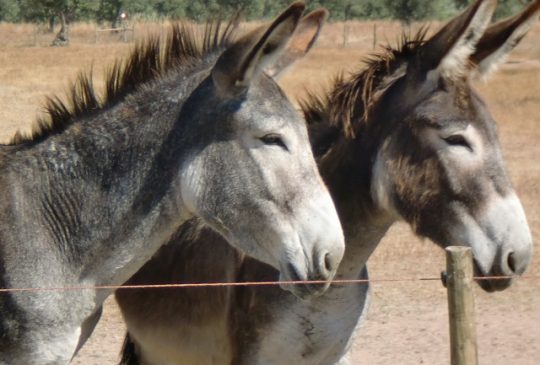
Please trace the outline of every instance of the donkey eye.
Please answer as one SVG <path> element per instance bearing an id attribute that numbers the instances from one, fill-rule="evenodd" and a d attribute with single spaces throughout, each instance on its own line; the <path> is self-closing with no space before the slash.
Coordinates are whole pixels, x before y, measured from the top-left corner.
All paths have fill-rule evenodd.
<path id="1" fill-rule="evenodd" d="M 459 134 L 455 134 L 445 138 L 443 138 L 446 143 L 453 146 L 459 146 L 464 147 L 472 151 L 472 148 L 468 141 L 466 140 L 464 136 Z"/>
<path id="2" fill-rule="evenodd" d="M 275 134 L 268 134 L 264 136 L 259 138 L 265 145 L 273 145 L 278 146 L 288 151 L 288 149 L 283 140 L 279 135 Z"/>

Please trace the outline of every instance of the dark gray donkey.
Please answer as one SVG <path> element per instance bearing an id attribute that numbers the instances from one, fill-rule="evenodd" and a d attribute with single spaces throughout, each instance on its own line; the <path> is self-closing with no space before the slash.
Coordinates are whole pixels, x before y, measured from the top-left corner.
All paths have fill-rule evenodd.
<path id="1" fill-rule="evenodd" d="M 328 184 L 343 224 L 346 240 L 346 253 L 336 276 L 340 279 L 367 279 L 366 261 L 395 220 L 406 220 L 417 234 L 430 238 L 441 247 L 458 244 L 472 246 L 478 276 L 522 274 L 531 260 L 532 241 L 524 212 L 507 176 L 493 120 L 486 105 L 471 86 L 471 79 L 483 75 L 502 60 L 526 33 L 539 14 L 540 0 L 536 0 L 518 16 L 487 27 L 496 3 L 491 0 L 480 0 L 429 38 L 422 32 L 415 38 L 404 39 L 401 46 L 371 57 L 366 68 L 346 79 L 338 79 L 329 95 L 308 101 L 303 107 L 322 176 Z M 116 294 L 129 330 L 123 358 L 124 364 L 154 364 L 314 365 L 349 364 L 347 354 L 354 332 L 366 310 L 369 298 L 367 285 L 333 285 L 323 296 L 302 301 L 276 287 L 255 287 L 219 289 L 118 290 Z M 275 281 L 279 274 L 271 267 L 243 257 L 210 231 L 196 232 L 185 224 L 179 234 L 130 280 L 129 284 L 219 281 Z M 511 279 L 480 281 L 485 290 L 502 290 L 510 285 Z M 200 266 L 213 268 L 209 273 L 194 269 Z M 207 254 L 220 250 L 220 256 Z"/>
<path id="2" fill-rule="evenodd" d="M 12 144 L 0 146 L 0 288 L 39 288 L 120 285 L 130 277 L 189 219 L 212 228 L 237 248 L 279 270 L 283 280 L 332 279 L 344 250 L 343 236 L 333 202 L 318 173 L 310 147 L 305 123 L 273 80 L 260 71 L 269 61 L 284 67 L 290 62 L 278 58 L 296 29 L 304 9 L 304 4 L 294 3 L 268 27 L 258 29 L 237 41 L 232 40 L 233 25 L 208 25 L 203 38 L 197 39 L 187 27 L 175 27 L 166 43 L 153 38 L 137 48 L 124 63 L 117 63 L 111 70 L 104 99 L 96 97 L 90 76 L 80 76 L 72 89 L 70 102 L 66 104 L 55 98 L 48 102 L 49 119 L 42 121 L 31 137 L 17 136 Z M 67 291 L 13 291 L 0 293 L 0 364 L 66 364 L 88 336 L 98 320 L 102 302 L 113 290 L 86 289 Z M 289 288 L 298 296 L 307 298 L 328 288 L 325 284 Z"/>

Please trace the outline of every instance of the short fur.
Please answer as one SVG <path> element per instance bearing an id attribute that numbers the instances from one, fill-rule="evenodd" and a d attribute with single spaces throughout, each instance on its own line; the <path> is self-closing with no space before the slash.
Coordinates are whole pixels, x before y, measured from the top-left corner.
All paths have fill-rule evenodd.
<path id="1" fill-rule="evenodd" d="M 390 226 L 398 219 L 406 220 L 418 235 L 431 238 L 437 245 L 465 244 L 473 247 L 478 275 L 522 274 L 530 260 L 532 241 L 523 211 L 506 175 L 493 121 L 486 106 L 472 88 L 468 80 L 478 69 L 436 71 L 441 63 L 452 68 L 455 62 L 444 63 L 445 57 L 460 58 L 463 53 L 452 46 L 475 26 L 476 11 L 493 12 L 493 2 L 480 0 L 467 11 L 453 20 L 433 37 L 427 38 L 424 31 L 410 40 L 404 38 L 401 46 L 371 59 L 365 69 L 347 79 L 340 77 L 326 96 L 310 98 L 303 106 L 309 126 L 311 140 L 321 173 L 330 189 L 343 225 L 347 244 L 346 253 L 337 274 L 338 279 L 368 279 L 366 262 Z M 257 365 L 349 365 L 348 353 L 355 330 L 360 324 L 369 304 L 368 285 L 335 285 L 322 296 L 302 301 L 275 287 L 241 287 L 209 293 L 204 303 L 191 289 L 179 290 L 169 297 L 153 291 L 118 290 L 116 296 L 128 327 L 128 339 L 141 364 L 189 363 L 199 365 L 222 364 Z M 183 272 L 179 276 L 176 268 L 199 264 L 211 268 L 211 281 L 215 272 L 227 272 L 222 281 L 270 281 L 278 279 L 275 270 L 248 257 L 235 256 L 233 251 L 220 253 L 223 258 L 209 265 L 207 252 L 194 250 L 187 253 L 181 249 L 198 241 L 197 249 L 207 240 L 217 247 L 208 231 L 203 231 L 199 237 L 185 237 L 186 241 L 172 241 L 140 271 L 128 281 L 130 285 L 181 281 L 191 273 Z M 487 291 L 502 290 L 510 286 L 511 280 L 485 281 L 481 284 Z M 209 334 L 220 343 L 231 342 L 226 350 L 206 344 Z M 171 256 L 182 256 L 186 265 L 168 265 Z M 205 282 L 208 278 L 200 272 L 192 281 Z M 186 305 L 190 298 L 197 298 L 197 306 Z M 229 358 L 215 361 L 217 355 L 230 354 Z M 152 320 L 146 320 L 145 311 L 152 312 Z M 228 329 L 214 324 L 228 322 Z M 507 45 L 493 46 L 492 52 Z M 475 59 L 484 48 L 471 55 Z M 460 67 L 469 67 L 472 63 L 466 62 Z M 439 43 L 441 39 L 455 41 Z M 211 313 L 200 317 L 208 309 Z"/>
<path id="2" fill-rule="evenodd" d="M 262 72 L 262 65 L 278 56 L 293 35 L 304 9 L 303 3 L 294 3 L 271 25 L 237 40 L 231 38 L 235 20 L 227 26 L 209 25 L 201 40 L 185 26 L 174 27 L 166 41 L 154 38 L 138 46 L 126 61 L 116 63 L 110 70 L 103 99 L 98 97 L 90 74 L 82 74 L 71 89 L 67 103 L 55 98 L 48 99 L 48 118 L 41 119 L 31 135 L 16 137 L 11 145 L 0 145 L 0 289 L 35 288 L 29 291 L 8 291 L 0 295 L 0 364 L 66 364 L 91 334 L 101 314 L 102 303 L 113 290 L 95 289 L 73 290 L 44 290 L 54 288 L 113 286 L 125 282 L 189 219 L 197 231 L 202 224 L 220 233 L 229 243 L 277 269 L 284 280 L 299 277 L 305 279 L 332 278 L 344 253 L 343 235 L 333 202 L 318 172 L 309 144 L 305 123 L 276 83 Z M 328 284 L 290 288 L 297 296 L 306 298 L 327 290 Z M 286 147 L 275 146 L 276 139 Z"/>

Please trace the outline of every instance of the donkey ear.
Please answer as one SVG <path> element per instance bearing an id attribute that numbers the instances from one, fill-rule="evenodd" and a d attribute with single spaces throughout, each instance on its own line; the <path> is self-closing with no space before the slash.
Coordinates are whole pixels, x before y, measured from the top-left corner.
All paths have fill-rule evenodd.
<path id="1" fill-rule="evenodd" d="M 267 64 L 280 55 L 289 40 L 295 31 L 305 7 L 304 3 L 296 2 L 279 15 L 269 27 L 256 30 L 243 37 L 223 52 L 217 61 L 212 71 L 212 79 L 221 97 L 233 97 L 240 94 L 248 88 L 252 80 L 260 73 Z"/>
<path id="2" fill-rule="evenodd" d="M 451 20 L 438 32 L 425 43 L 420 50 L 420 58 L 419 60 L 422 71 L 426 72 L 437 69 L 442 76 L 451 77 L 463 74 L 467 68 L 467 63 L 471 55 L 474 51 L 475 47 L 488 25 L 496 6 L 496 0 L 478 0 L 462 13 Z"/>
<path id="3" fill-rule="evenodd" d="M 289 42 L 286 48 L 276 60 L 270 65 L 266 69 L 267 74 L 273 78 L 276 79 L 282 76 L 289 68 L 295 62 L 306 55 L 315 43 L 328 16 L 328 10 L 321 8 L 313 11 L 301 19 L 295 32 L 292 39 Z"/>
<path id="4" fill-rule="evenodd" d="M 477 66 L 476 71 L 478 76 L 486 76 L 505 60 L 506 56 L 515 48 L 530 29 L 540 12 L 540 0 L 534 0 L 520 13 L 514 16 L 499 22 L 489 27 L 477 44 L 476 51 L 472 54 L 471 59 L 472 63 Z"/>

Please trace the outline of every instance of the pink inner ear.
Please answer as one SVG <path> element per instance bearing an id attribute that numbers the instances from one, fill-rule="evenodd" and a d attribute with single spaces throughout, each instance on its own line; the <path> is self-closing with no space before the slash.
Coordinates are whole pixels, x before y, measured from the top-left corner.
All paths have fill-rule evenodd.
<path id="1" fill-rule="evenodd" d="M 289 50 L 293 52 L 293 53 L 298 52 L 305 53 L 311 48 L 314 43 L 319 32 L 319 26 L 308 29 L 304 29 L 296 33 L 293 38 L 290 42 L 287 48 L 287 52 Z"/>
<path id="2" fill-rule="evenodd" d="M 328 13 L 325 9 L 317 9 L 303 18 L 302 18 L 295 32 L 284 51 L 280 54 L 278 58 L 269 64 L 265 69 L 268 75 L 274 78 L 278 78 L 296 61 L 304 56 L 312 47 L 316 42 Z"/>
<path id="3" fill-rule="evenodd" d="M 313 46 L 319 35 L 323 25 L 328 15 L 328 10 L 321 8 L 310 13 L 301 20 L 297 30 L 288 48 L 297 49 L 306 52 Z"/>

